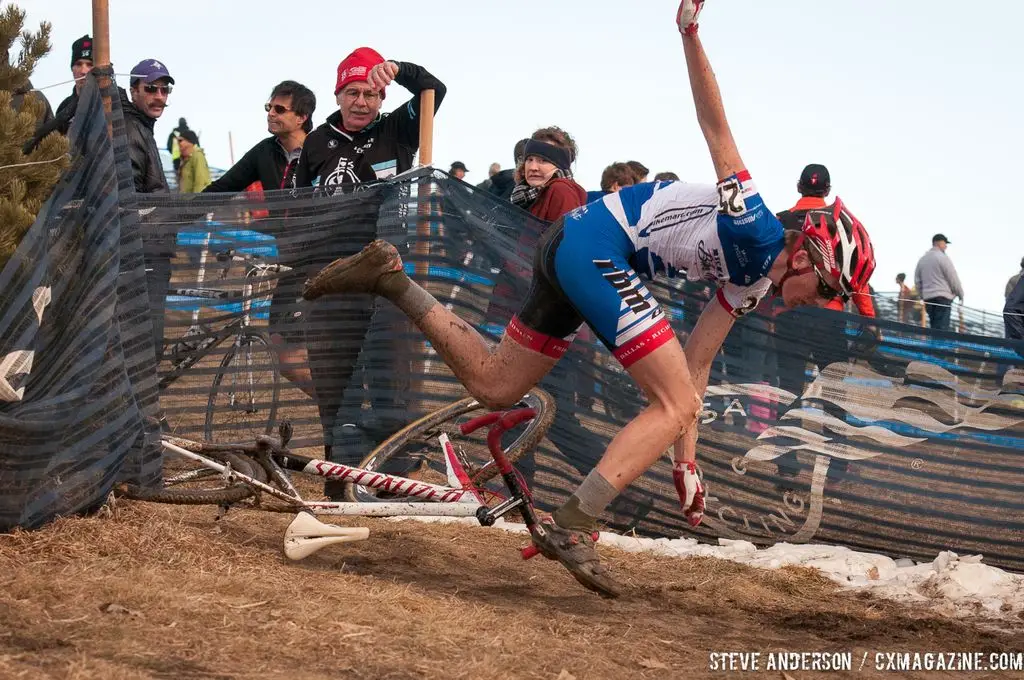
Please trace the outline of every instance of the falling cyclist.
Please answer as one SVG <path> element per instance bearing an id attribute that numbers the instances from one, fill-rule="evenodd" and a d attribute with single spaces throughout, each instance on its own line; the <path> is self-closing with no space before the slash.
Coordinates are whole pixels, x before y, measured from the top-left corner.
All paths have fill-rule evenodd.
<path id="1" fill-rule="evenodd" d="M 622 589 L 600 562 L 591 535 L 602 512 L 622 490 L 649 468 L 670 445 L 674 445 L 674 480 L 688 523 L 698 525 L 704 513 L 704 490 L 696 468 L 697 419 L 712 363 L 737 317 L 753 309 L 773 284 L 786 306 L 825 305 L 836 297 L 846 298 L 866 284 L 876 266 L 868 232 L 837 198 L 833 205 L 808 213 L 801 230 L 787 231 L 765 205 L 741 159 L 725 116 L 718 85 L 697 34 L 697 18 L 704 0 L 682 0 L 677 16 L 697 116 L 719 179 L 717 186 L 659 182 L 631 186 L 569 213 L 547 230 L 536 250 L 532 286 L 518 315 L 511 320 L 498 346 L 492 349 L 479 333 L 405 275 L 396 249 L 385 241 L 376 241 L 354 256 L 333 262 L 307 284 L 304 294 L 309 300 L 330 293 L 368 292 L 386 297 L 415 322 L 470 393 L 487 406 L 500 409 L 514 403 L 551 370 L 568 348 L 578 328 L 586 321 L 642 389 L 650 404 L 615 436 L 597 465 L 548 523 L 538 526 L 531 538 L 542 554 L 563 564 L 583 586 L 616 597 Z M 700 317 L 684 349 L 640 276 L 652 278 L 658 274 L 716 281 L 720 287 Z"/>

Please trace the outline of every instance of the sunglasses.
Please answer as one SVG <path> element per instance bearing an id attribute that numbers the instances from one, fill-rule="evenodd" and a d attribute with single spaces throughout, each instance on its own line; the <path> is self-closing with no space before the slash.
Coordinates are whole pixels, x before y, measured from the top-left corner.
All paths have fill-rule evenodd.
<path id="1" fill-rule="evenodd" d="M 172 93 L 173 87 L 170 85 L 159 85 L 147 84 L 142 87 L 146 93 L 153 94 L 160 93 L 166 96 Z"/>
<path id="2" fill-rule="evenodd" d="M 293 111 L 283 105 L 266 103 L 264 107 L 266 112 L 270 112 L 272 111 L 278 115 L 282 115 L 286 113 Z"/>
<path id="3" fill-rule="evenodd" d="M 827 300 L 833 300 L 839 297 L 846 301 L 846 296 L 843 292 L 838 291 L 826 282 L 822 274 L 817 267 L 812 267 L 812 268 L 818 279 L 817 292 L 820 297 Z"/>

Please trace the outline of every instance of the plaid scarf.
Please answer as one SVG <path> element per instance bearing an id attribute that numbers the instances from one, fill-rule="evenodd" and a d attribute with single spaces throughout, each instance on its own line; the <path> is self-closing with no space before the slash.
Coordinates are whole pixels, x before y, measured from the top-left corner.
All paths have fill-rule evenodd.
<path id="1" fill-rule="evenodd" d="M 527 211 L 549 185 L 551 181 L 557 178 L 574 179 L 571 170 L 556 169 L 554 173 L 546 184 L 536 187 L 532 187 L 523 180 L 523 181 L 516 185 L 509 200 L 514 204 Z"/>

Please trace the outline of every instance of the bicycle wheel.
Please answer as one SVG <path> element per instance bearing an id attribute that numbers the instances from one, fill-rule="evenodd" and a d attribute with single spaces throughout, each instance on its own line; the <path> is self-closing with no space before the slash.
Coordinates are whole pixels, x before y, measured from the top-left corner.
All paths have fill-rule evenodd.
<path id="1" fill-rule="evenodd" d="M 366 470 L 419 479 L 428 483 L 446 484 L 445 463 L 438 437 L 442 433 L 448 435 L 460 460 L 474 486 L 481 489 L 499 473 L 486 443 L 487 427 L 468 435 L 463 435 L 458 428 L 461 424 L 490 411 L 473 398 L 465 398 L 424 416 L 391 436 L 364 458 L 358 467 Z M 525 453 L 536 447 L 544 437 L 554 420 L 556 407 L 552 397 L 541 388 L 534 388 L 512 408 L 534 408 L 537 413 L 536 417 L 506 432 L 503 436 L 502 445 L 508 459 L 513 463 Z M 384 499 L 375 490 L 347 483 L 345 493 L 348 500 L 358 502 L 375 502 Z"/>
<path id="2" fill-rule="evenodd" d="M 272 434 L 275 425 L 280 379 L 275 353 L 268 338 L 264 334 L 246 330 L 236 337 L 233 345 L 224 357 L 214 378 L 210 393 L 204 431 L 206 440 L 214 441 L 253 441 L 257 435 Z"/>
<path id="3" fill-rule="evenodd" d="M 123 495 L 134 500 L 174 504 L 195 505 L 211 504 L 216 505 L 237 503 L 252 495 L 254 491 L 242 482 L 227 483 L 220 472 L 210 469 L 193 460 L 170 457 L 165 454 L 162 486 L 156 490 L 130 485 L 125 488 Z M 262 466 L 245 456 L 227 452 L 203 455 L 230 466 L 233 470 L 263 482 L 267 482 L 267 476 Z"/>

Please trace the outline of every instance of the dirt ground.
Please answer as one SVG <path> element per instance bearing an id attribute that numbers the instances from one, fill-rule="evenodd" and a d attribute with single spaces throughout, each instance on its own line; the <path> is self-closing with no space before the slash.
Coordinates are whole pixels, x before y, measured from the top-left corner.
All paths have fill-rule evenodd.
<path id="1" fill-rule="evenodd" d="M 816 571 L 793 567 L 770 571 L 707 558 L 671 559 L 602 550 L 609 564 L 629 588 L 626 597 L 610 602 L 581 589 L 558 564 L 541 559 L 523 563 L 516 552 L 525 539 L 506 532 L 454 525 L 358 520 L 372 530 L 369 541 L 330 547 L 298 564 L 285 559 L 280 547 L 288 515 L 236 509 L 218 521 L 212 508 L 184 508 L 118 500 L 96 517 L 63 519 L 40 531 L 0 535 L 0 678 L 562 678 L 680 678 L 725 677 L 709 671 L 709 651 L 853 651 L 855 664 L 863 651 L 1022 651 L 1024 632 L 997 628 L 980 621 L 952 621 L 863 594 L 843 591 Z M 789 678 L 842 677 L 844 673 L 790 672 Z M 919 674 L 915 677 L 960 677 L 955 674 Z M 874 677 L 870 663 L 858 677 Z"/>

